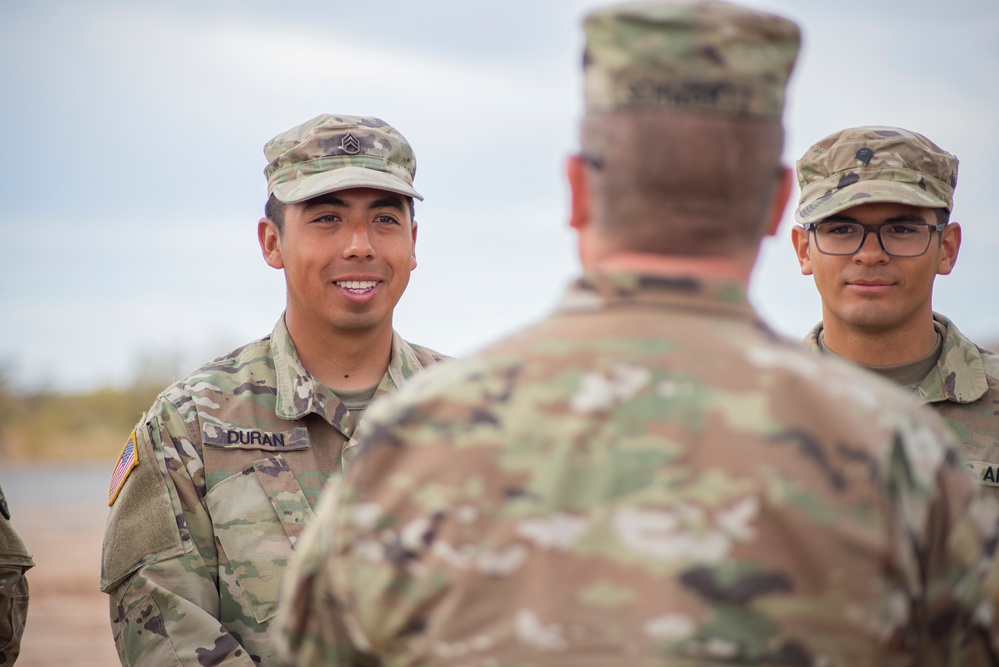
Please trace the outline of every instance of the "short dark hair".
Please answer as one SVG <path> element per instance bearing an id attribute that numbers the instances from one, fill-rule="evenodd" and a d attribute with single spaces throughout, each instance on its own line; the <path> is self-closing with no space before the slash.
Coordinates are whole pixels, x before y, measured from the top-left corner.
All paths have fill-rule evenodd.
<path id="1" fill-rule="evenodd" d="M 284 222 L 284 216 L 285 204 L 277 199 L 272 193 L 265 202 L 264 213 L 265 217 L 275 224 L 278 230 L 279 234 L 283 232 Z"/>
<path id="2" fill-rule="evenodd" d="M 935 209 L 938 224 L 948 224 L 950 219 L 950 211 L 944 207 Z"/>
<path id="3" fill-rule="evenodd" d="M 285 208 L 286 204 L 277 199 L 272 193 L 266 201 L 264 208 L 264 213 L 265 217 L 273 222 L 278 230 L 279 234 L 283 233 L 283 229 L 285 220 Z M 403 197 L 407 200 L 411 221 L 415 220 L 415 203 L 413 197 Z"/>

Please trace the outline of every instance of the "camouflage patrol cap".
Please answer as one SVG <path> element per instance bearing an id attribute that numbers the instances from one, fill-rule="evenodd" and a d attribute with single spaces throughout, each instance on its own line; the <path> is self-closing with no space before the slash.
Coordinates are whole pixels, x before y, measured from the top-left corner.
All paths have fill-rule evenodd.
<path id="1" fill-rule="evenodd" d="M 719 1 L 673 1 L 655 0 L 616 5 L 590 13 L 584 20 L 586 47 L 584 55 L 584 82 L 586 111 L 643 110 L 723 114 L 738 117 L 780 119 L 784 104 L 785 89 L 800 46 L 800 30 L 796 24 L 785 18 Z"/>
<path id="2" fill-rule="evenodd" d="M 264 171 L 268 185 L 268 192 L 284 203 L 295 203 L 331 192 L 360 187 L 374 188 L 423 199 L 413 187 L 416 165 L 415 154 L 407 141 L 397 130 L 378 118 L 323 114 L 276 136 L 263 147 L 268 163 Z"/>
<path id="3" fill-rule="evenodd" d="M 958 172 L 958 158 L 942 149 L 920 134 L 897 127 L 866 126 L 848 129 L 832 134 L 810 147 L 796 165 L 797 177 L 801 192 L 795 216 L 799 223 L 815 222 L 859 204 L 878 202 L 891 202 L 927 208 L 942 208 L 952 211 Z"/>

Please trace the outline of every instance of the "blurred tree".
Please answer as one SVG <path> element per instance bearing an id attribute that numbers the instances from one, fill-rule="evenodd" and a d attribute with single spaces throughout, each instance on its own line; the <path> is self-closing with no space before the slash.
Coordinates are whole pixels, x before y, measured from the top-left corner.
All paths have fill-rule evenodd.
<path id="1" fill-rule="evenodd" d="M 134 378 L 123 387 L 101 387 L 87 392 L 65 393 L 43 387 L 28 389 L 16 386 L 13 363 L 8 360 L 0 361 L 0 461 L 80 460 L 109 459 L 116 457 L 133 427 L 158 394 L 178 373 L 180 355 L 148 355 L 137 360 Z"/>

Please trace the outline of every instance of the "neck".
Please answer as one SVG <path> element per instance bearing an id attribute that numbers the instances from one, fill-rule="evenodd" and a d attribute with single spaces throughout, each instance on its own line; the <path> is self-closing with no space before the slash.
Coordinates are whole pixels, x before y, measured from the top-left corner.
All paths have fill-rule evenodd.
<path id="1" fill-rule="evenodd" d="M 386 326 L 364 331 L 338 331 L 298 321 L 290 312 L 286 312 L 286 323 L 300 360 L 307 371 L 322 384 L 334 390 L 356 390 L 370 387 L 378 383 L 384 376 L 391 358 L 392 336 L 391 322 Z"/>
<path id="2" fill-rule="evenodd" d="M 895 366 L 915 361 L 929 354 L 938 342 L 931 314 L 915 325 L 888 330 L 880 329 L 866 329 L 850 326 L 833 317 L 823 317 L 823 337 L 825 347 L 838 355 L 860 364 L 871 366 Z"/>
<path id="3" fill-rule="evenodd" d="M 747 287 L 756 256 L 710 257 L 697 257 L 675 256 L 629 251 L 620 251 L 605 255 L 588 263 L 586 270 L 635 272 L 649 275 L 668 276 L 695 276 L 716 279 L 732 280 Z"/>

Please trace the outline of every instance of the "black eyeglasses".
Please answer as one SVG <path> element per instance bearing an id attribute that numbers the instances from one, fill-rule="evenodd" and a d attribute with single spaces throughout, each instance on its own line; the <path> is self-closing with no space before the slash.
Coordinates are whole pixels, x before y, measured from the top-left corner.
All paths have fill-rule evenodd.
<path id="1" fill-rule="evenodd" d="M 888 256 L 903 257 L 913 257 L 922 255 L 928 250 L 933 231 L 942 232 L 948 223 L 933 225 L 922 223 L 898 222 L 888 222 L 875 225 L 867 225 L 855 222 L 837 221 L 821 221 L 802 224 L 805 230 L 813 232 L 817 248 L 822 254 L 844 256 L 853 255 L 862 248 L 868 233 L 875 233 L 882 249 Z"/>

